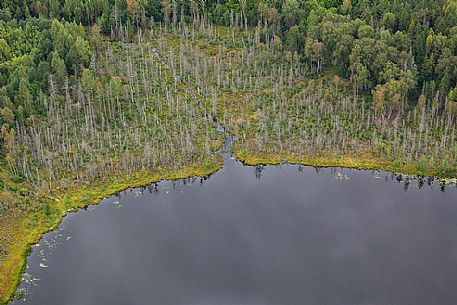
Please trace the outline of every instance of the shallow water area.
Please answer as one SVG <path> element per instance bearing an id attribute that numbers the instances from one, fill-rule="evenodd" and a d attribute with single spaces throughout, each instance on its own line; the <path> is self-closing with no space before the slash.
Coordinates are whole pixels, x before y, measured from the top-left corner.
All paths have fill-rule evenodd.
<path id="1" fill-rule="evenodd" d="M 320 169 L 290 165 L 258 167 L 244 166 L 234 159 L 227 159 L 224 168 L 206 180 L 199 178 L 177 181 L 165 181 L 146 188 L 128 190 L 65 218 L 58 230 L 45 235 L 41 242 L 33 248 L 21 287 L 25 292 L 24 299 L 11 302 L 15 304 L 81 305 L 88 304 L 226 305 L 296 305 L 308 304 L 329 305 L 341 304 L 406 305 L 455 304 L 457 295 L 457 188 L 447 187 L 444 192 L 436 183 L 398 182 L 391 173 L 342 169 Z"/>

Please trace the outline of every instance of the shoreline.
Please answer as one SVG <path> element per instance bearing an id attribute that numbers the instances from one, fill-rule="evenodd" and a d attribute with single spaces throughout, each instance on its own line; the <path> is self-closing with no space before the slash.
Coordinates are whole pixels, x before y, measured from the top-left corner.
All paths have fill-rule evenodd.
<path id="1" fill-rule="evenodd" d="M 129 188 L 137 188 L 165 180 L 175 180 L 193 177 L 203 177 L 213 174 L 222 168 L 224 163 L 222 158 L 219 154 L 215 162 L 196 164 L 184 166 L 176 170 L 160 169 L 154 172 L 148 171 L 139 172 L 121 177 L 112 177 L 104 179 L 95 186 L 86 184 L 74 190 L 60 192 L 56 195 L 58 206 L 51 215 L 55 220 L 49 227 L 42 223 L 32 230 L 26 233 L 24 238 L 18 238 L 11 247 L 11 252 L 0 267 L 0 283 L 8 283 L 0 287 L 0 305 L 6 305 L 15 298 L 17 289 L 20 284 L 21 276 L 26 266 L 26 262 L 31 250 L 31 246 L 37 243 L 45 233 L 55 230 L 69 213 L 75 212 L 90 205 L 97 205 L 104 199 Z M 235 145 L 234 152 L 237 160 L 247 166 L 289 164 L 299 164 L 305 166 L 329 168 L 330 167 L 337 167 L 364 170 L 379 170 L 391 172 L 397 174 L 412 176 L 413 178 L 434 177 L 439 183 L 448 184 L 457 184 L 457 178 L 452 177 L 440 177 L 430 168 L 419 170 L 415 164 L 397 164 L 384 160 L 361 155 L 360 157 L 346 156 L 339 157 L 335 156 L 316 155 L 312 156 L 286 153 L 274 154 L 264 154 L 241 149 Z M 22 220 L 17 229 L 28 231 L 26 227 L 28 218 Z M 35 213 L 30 213 L 28 217 L 33 217 Z"/>
<path id="2" fill-rule="evenodd" d="M 218 155 L 215 160 L 205 160 L 199 164 L 195 164 L 187 165 L 175 170 L 171 169 L 159 169 L 155 171 L 144 171 L 126 175 L 122 177 L 112 177 L 104 179 L 95 185 L 84 184 L 79 187 L 69 191 L 57 192 L 56 199 L 57 207 L 53 209 L 49 217 L 54 219 L 50 225 L 38 212 L 26 213 L 26 218 L 21 220 L 15 228 L 14 232 L 17 232 L 8 254 L 0 266 L 0 305 L 6 305 L 10 302 L 15 299 L 18 288 L 20 284 L 22 274 L 26 267 L 26 262 L 31 250 L 31 246 L 39 242 L 44 234 L 54 230 L 58 227 L 64 218 L 69 214 L 91 205 L 97 205 L 104 199 L 112 196 L 117 193 L 130 188 L 136 188 L 148 185 L 165 180 L 175 180 L 193 177 L 205 177 L 214 173 L 221 169 L 223 165 L 223 159 Z M 31 229 L 27 227 L 27 222 L 34 217 L 41 217 L 40 222 L 37 226 Z"/>
<path id="3" fill-rule="evenodd" d="M 329 168 L 336 167 L 361 170 L 374 170 L 385 171 L 400 175 L 409 176 L 414 178 L 429 177 L 433 177 L 438 183 L 457 185 L 457 173 L 447 176 L 442 176 L 436 171 L 430 168 L 422 169 L 417 168 L 418 162 L 407 164 L 396 164 L 393 162 L 377 158 L 369 157 L 361 155 L 357 157 L 353 156 L 345 156 L 313 155 L 303 155 L 290 153 L 266 154 L 249 151 L 235 147 L 234 152 L 237 159 L 244 164 L 249 166 L 266 165 L 278 165 L 283 163 L 295 165 L 299 165 L 324 168 Z"/>

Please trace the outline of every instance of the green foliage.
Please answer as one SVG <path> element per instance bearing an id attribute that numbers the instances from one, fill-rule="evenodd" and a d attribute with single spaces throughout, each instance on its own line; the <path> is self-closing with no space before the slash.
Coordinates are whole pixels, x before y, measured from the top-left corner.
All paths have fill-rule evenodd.
<path id="1" fill-rule="evenodd" d="M 50 216 L 51 214 L 51 206 L 49 204 L 45 204 L 44 206 L 43 204 L 42 210 L 43 208 L 43 212 L 45 216 Z"/>
<path id="2" fill-rule="evenodd" d="M 305 53 L 311 64 L 304 69 L 287 46 L 279 53 L 273 41 L 262 42 L 258 28 L 248 42 L 244 41 L 240 32 L 232 29 L 226 37 L 209 26 L 186 40 L 181 39 L 181 32 L 159 33 L 158 44 L 163 52 L 170 52 L 167 58 L 171 66 L 180 67 L 180 75 L 191 82 L 203 96 L 208 96 L 207 107 L 213 109 L 222 120 L 222 124 L 240 137 L 237 148 L 241 153 L 248 151 L 257 156 L 270 156 L 284 160 L 291 156 L 320 156 L 331 159 L 350 158 L 370 160 L 368 164 L 389 164 L 390 168 L 415 168 L 422 173 L 433 173 L 444 176 L 455 175 L 457 155 L 455 148 L 457 127 L 456 123 L 457 105 L 454 101 L 456 94 L 452 91 L 444 105 L 434 96 L 437 90 L 435 82 L 431 81 L 424 88 L 424 94 L 415 97 L 414 103 L 408 103 L 417 82 L 417 75 L 408 50 L 409 39 L 404 33 L 384 31 L 377 36 L 360 38 L 353 34 L 354 45 L 349 57 L 350 79 L 338 75 L 338 58 L 321 45 L 337 46 L 339 42 L 336 34 L 339 29 L 327 24 L 326 18 L 339 18 L 344 34 L 357 33 L 363 22 L 351 22 L 345 18 L 313 14 L 311 19 L 320 20 L 318 26 L 309 31 L 316 36 L 308 37 L 305 47 Z M 208 53 L 202 41 L 214 41 L 218 51 Z M 310 68 L 319 74 L 310 80 Z M 372 104 L 367 93 L 368 89 L 373 92 Z M 323 71 L 318 71 L 322 64 L 327 65 Z M 191 31 L 185 28 L 180 30 L 185 33 Z M 325 27 L 321 32 L 318 27 Z M 440 163 L 445 158 L 448 162 Z"/>
<path id="3" fill-rule="evenodd" d="M 207 27 L 213 32 L 212 23 L 230 26 L 221 37 L 209 35 L 207 42 L 202 43 L 207 53 L 218 54 L 221 44 L 231 50 L 256 45 L 255 66 L 244 65 L 240 62 L 238 67 L 227 67 L 227 75 L 208 77 L 217 80 L 219 85 L 232 94 L 240 94 L 257 79 L 266 92 L 278 84 L 272 79 L 287 78 L 290 85 L 281 93 L 292 99 L 299 95 L 321 99 L 336 108 L 343 107 L 342 96 L 352 98 L 357 108 L 361 102 L 367 112 L 374 111 L 378 119 L 393 124 L 406 117 L 412 128 L 417 128 L 418 122 L 410 118 L 414 109 L 431 111 L 431 122 L 455 113 L 457 73 L 457 10 L 455 2 L 443 0 L 426 1 L 401 0 L 397 1 L 327 0 L 259 0 L 185 1 L 163 0 L 47 0 L 27 1 L 7 0 L 0 3 L 0 106 L 4 114 L 1 119 L 5 157 L 23 164 L 33 155 L 23 172 L 28 173 L 42 169 L 46 156 L 36 157 L 36 151 L 23 151 L 17 148 L 17 137 L 33 126 L 39 135 L 42 126 L 54 126 L 56 113 L 64 109 L 63 116 L 79 109 L 88 103 L 95 109 L 89 124 L 99 124 L 106 129 L 107 113 L 97 107 L 113 100 L 118 111 L 135 96 L 143 98 L 147 88 L 139 89 L 138 80 L 133 81 L 131 61 L 119 66 L 111 62 L 113 54 L 107 52 L 105 39 L 129 43 L 135 40 L 136 29 L 143 33 L 162 31 L 181 31 L 190 23 L 199 34 L 205 36 L 201 31 Z M 304 125 L 283 120 L 287 115 L 273 125 L 269 122 L 257 127 L 276 141 L 281 141 L 283 130 L 289 130 L 291 137 L 301 135 L 307 128 L 321 131 L 328 135 L 335 132 L 335 121 L 326 115 L 320 118 L 310 117 Z M 377 143 L 378 137 L 387 140 L 395 131 L 372 133 L 372 122 L 363 128 L 354 128 L 354 118 L 349 115 L 337 125 L 355 129 L 361 135 L 356 138 Z M 137 117 L 132 109 L 115 118 L 109 107 L 112 122 L 116 128 Z M 286 102 L 284 97 L 270 96 L 264 92 L 257 97 L 272 105 L 273 109 Z M 273 115 L 270 109 L 256 103 L 246 105 L 244 111 L 258 112 L 264 116 Z M 432 133 L 436 140 L 441 140 L 437 126 Z M 255 74 L 259 66 L 270 76 Z M 210 107 L 220 112 L 222 107 L 215 102 Z M 295 111 L 307 111 L 297 103 Z M 240 86 L 247 74 L 251 77 L 244 85 Z M 208 138 L 215 139 L 214 131 L 209 131 Z M 321 79 L 326 79 L 326 85 L 318 84 Z M 107 49 L 115 53 L 120 50 Z"/>
<path id="4" fill-rule="evenodd" d="M 416 97 L 427 83 L 437 79 L 436 87 L 442 105 L 450 89 L 457 80 L 457 5 L 455 1 L 440 0 L 428 1 L 422 0 L 376 1 L 348 0 L 256 0 L 249 1 L 221 0 L 217 1 L 131 0 L 51 0 L 26 1 L 20 4 L 17 0 L 8 0 L 0 3 L 0 16 L 6 22 L 0 26 L 0 64 L 22 54 L 32 54 L 36 64 L 45 59 L 49 62 L 48 54 L 54 49 L 64 61 L 69 75 L 78 74 L 81 67 L 86 66 L 90 60 L 87 45 L 81 29 L 77 30 L 77 24 L 90 25 L 98 23 L 102 33 L 124 39 L 133 32 L 136 26 L 147 28 L 152 25 L 150 21 L 159 22 L 165 19 L 169 23 L 194 20 L 203 14 L 216 23 L 234 26 L 243 26 L 245 21 L 251 26 L 262 25 L 265 37 L 278 36 L 288 50 L 299 54 L 302 61 L 307 59 L 314 66 L 321 65 L 315 70 L 320 73 L 335 66 L 342 76 L 356 78 L 354 67 L 358 66 L 358 62 L 349 62 L 349 56 L 358 44 L 367 43 L 368 50 L 357 61 L 375 63 L 374 67 L 364 64 L 370 70 L 365 85 L 360 87 L 358 91 L 369 92 L 378 85 L 386 84 L 378 77 L 385 68 L 381 66 L 389 61 L 404 70 L 411 70 L 418 84 L 407 93 Z M 326 51 L 318 59 L 305 51 L 306 41 L 314 42 L 309 47 L 321 47 Z M 53 21 L 51 32 L 46 31 L 43 18 L 56 19 L 62 18 L 71 23 Z M 43 92 L 49 80 L 38 79 L 39 89 Z M 33 23 L 33 29 L 23 31 Z M 11 28 L 6 31 L 1 30 L 2 26 Z M 18 79 L 12 92 L 17 89 Z M 29 35 L 32 31 L 40 35 Z M 52 32 L 52 41 L 48 36 Z M 26 25 L 20 24 L 25 19 Z M 29 74 L 35 73 L 26 69 Z M 35 98 L 38 92 L 33 92 Z"/>

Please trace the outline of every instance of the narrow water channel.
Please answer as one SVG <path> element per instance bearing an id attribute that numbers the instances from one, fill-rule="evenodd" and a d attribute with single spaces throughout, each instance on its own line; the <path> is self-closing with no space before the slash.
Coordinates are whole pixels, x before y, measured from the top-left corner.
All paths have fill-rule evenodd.
<path id="1" fill-rule="evenodd" d="M 136 304 L 177 305 L 315 305 L 456 305 L 457 298 L 457 188 L 448 187 L 443 191 L 438 184 L 417 181 L 399 182 L 391 173 L 340 169 L 319 169 L 291 165 L 260 167 L 248 167 L 227 156 L 224 168 L 206 180 L 198 178 L 173 182 L 165 181 L 147 188 L 127 190 L 94 206 L 67 216 L 58 230 L 45 235 L 42 241 L 33 248 L 21 287 L 28 291 L 24 298 L 11 304 L 63 305 Z"/>

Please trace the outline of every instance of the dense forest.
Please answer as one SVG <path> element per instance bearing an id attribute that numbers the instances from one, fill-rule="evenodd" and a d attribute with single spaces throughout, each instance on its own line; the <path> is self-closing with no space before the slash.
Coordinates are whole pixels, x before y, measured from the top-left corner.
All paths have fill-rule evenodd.
<path id="1" fill-rule="evenodd" d="M 339 165 L 397 170 L 420 175 L 436 175 L 444 178 L 457 176 L 457 0 L 217 0 L 3 0 L 0 4 L 0 232 L 0 266 L 24 240 L 13 233 L 50 228 L 62 209 L 72 206 L 52 207 L 58 193 L 89 186 L 99 179 L 144 171 L 176 170 L 191 164 L 209 169 L 218 168 L 217 152 L 222 138 L 208 112 L 240 139 L 235 146 L 236 156 L 249 163 L 266 163 L 286 160 L 314 165 Z M 14 274 L 10 266 L 0 270 L 0 302 L 10 294 Z"/>

